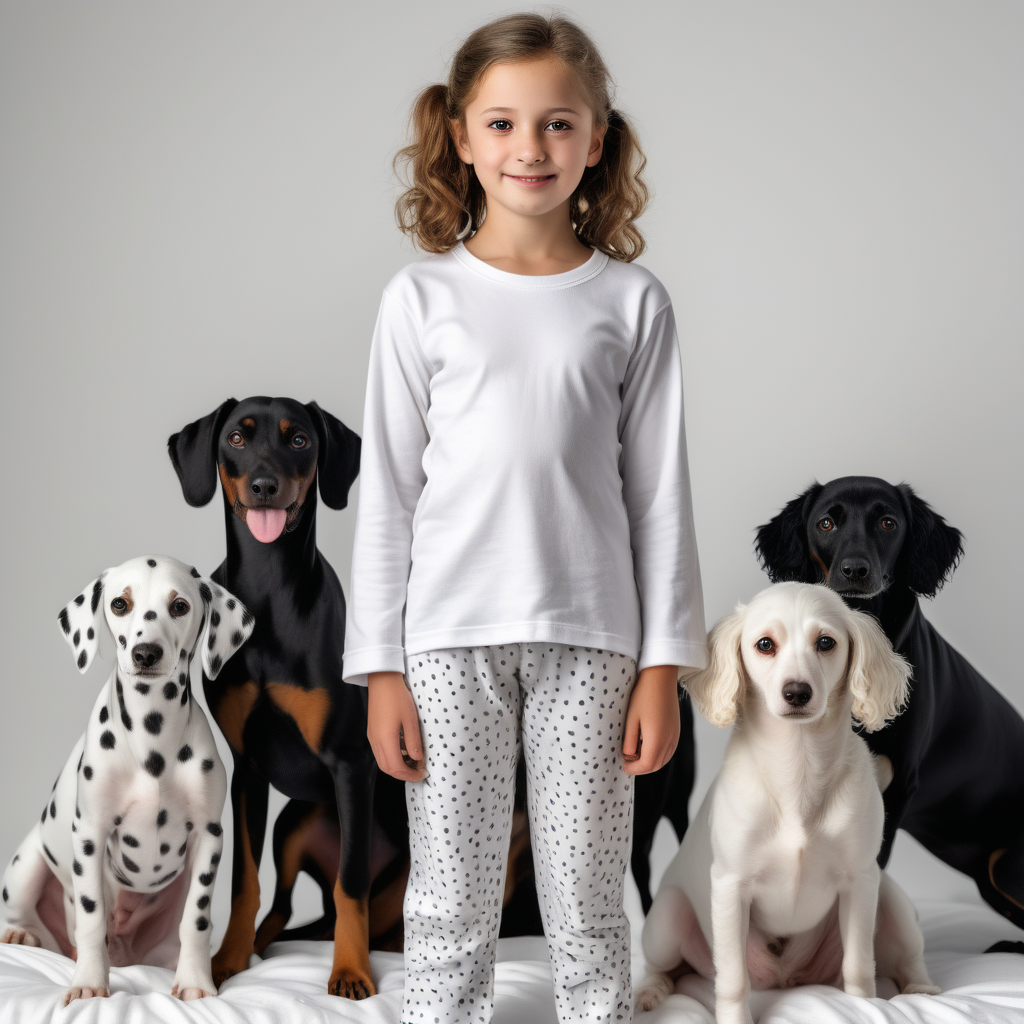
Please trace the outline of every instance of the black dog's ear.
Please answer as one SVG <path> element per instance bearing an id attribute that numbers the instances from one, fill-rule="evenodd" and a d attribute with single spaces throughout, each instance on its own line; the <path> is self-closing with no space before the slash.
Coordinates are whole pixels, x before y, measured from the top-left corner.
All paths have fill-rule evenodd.
<path id="1" fill-rule="evenodd" d="M 951 526 L 906 484 L 900 484 L 897 488 L 907 509 L 909 521 L 909 531 L 899 558 L 903 561 L 903 574 L 909 588 L 920 597 L 933 597 L 954 571 L 963 553 L 963 537 L 959 530 Z"/>
<path id="2" fill-rule="evenodd" d="M 220 432 L 230 412 L 238 403 L 236 399 L 229 398 L 210 414 L 189 424 L 168 439 L 169 456 L 180 481 L 185 499 L 191 505 L 197 507 L 207 505 L 215 494 L 218 477 L 217 469 L 218 457 L 217 446 Z"/>
<path id="3" fill-rule="evenodd" d="M 360 437 L 331 414 L 322 410 L 315 401 L 306 404 L 305 408 L 310 415 L 318 432 L 319 448 L 317 469 L 320 496 L 328 507 L 338 510 L 346 508 L 349 490 L 359 471 L 361 443 Z"/>
<path id="4" fill-rule="evenodd" d="M 811 508 L 823 489 L 823 485 L 816 482 L 803 493 L 793 499 L 771 520 L 757 529 L 755 549 L 760 562 L 773 583 L 787 581 L 814 583 L 818 578 L 818 572 L 811 560 L 807 539 L 807 518 Z"/>

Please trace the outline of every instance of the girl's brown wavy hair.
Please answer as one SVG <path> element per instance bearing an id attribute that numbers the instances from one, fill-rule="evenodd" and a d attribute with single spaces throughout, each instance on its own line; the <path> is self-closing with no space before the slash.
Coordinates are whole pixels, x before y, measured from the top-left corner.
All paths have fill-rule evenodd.
<path id="1" fill-rule="evenodd" d="M 618 260 L 631 261 L 644 252 L 645 242 L 635 223 L 647 205 L 650 193 L 641 175 L 647 162 L 636 135 L 624 115 L 611 107 L 610 75 L 593 42 L 581 28 L 564 17 L 546 18 L 533 12 L 510 15 L 477 29 L 465 40 L 453 59 L 447 84 L 432 84 L 417 97 L 411 118 L 413 142 L 398 153 L 394 163 L 411 169 L 411 184 L 396 202 L 396 218 L 401 229 L 424 251 L 444 254 L 483 223 L 487 197 L 474 173 L 457 155 L 452 128 L 455 121 L 464 124 L 465 111 L 483 74 L 495 64 L 532 61 L 547 57 L 559 60 L 574 75 L 598 125 L 606 126 L 602 159 L 593 167 L 587 167 L 570 203 L 570 218 L 578 239 Z"/>

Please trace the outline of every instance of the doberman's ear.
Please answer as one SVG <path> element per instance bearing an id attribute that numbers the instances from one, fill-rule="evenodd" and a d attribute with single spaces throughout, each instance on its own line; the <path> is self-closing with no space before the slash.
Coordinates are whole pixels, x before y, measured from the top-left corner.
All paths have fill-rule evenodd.
<path id="1" fill-rule="evenodd" d="M 811 561 L 807 538 L 807 517 L 824 486 L 816 482 L 803 493 L 793 499 L 771 520 L 758 528 L 755 543 L 755 550 L 760 562 L 773 583 L 787 581 L 817 583 L 818 575 L 815 565 Z"/>
<path id="2" fill-rule="evenodd" d="M 904 501 L 908 514 L 908 534 L 900 555 L 907 584 L 912 591 L 922 597 L 933 597 L 954 571 L 963 553 L 963 537 L 959 530 L 951 526 L 906 484 L 900 484 L 897 489 Z"/>
<path id="3" fill-rule="evenodd" d="M 305 408 L 312 418 L 319 436 L 318 475 L 320 496 L 328 507 L 338 510 L 346 507 L 350 488 L 358 474 L 361 444 L 360 437 L 331 414 L 322 410 L 315 401 L 306 404 Z"/>
<path id="4" fill-rule="evenodd" d="M 206 505 L 213 498 L 218 480 L 217 465 L 217 448 L 220 432 L 230 412 L 238 403 L 236 399 L 230 397 L 213 412 L 202 418 L 189 424 L 168 439 L 169 456 L 180 481 L 185 499 L 190 505 L 197 507 Z"/>

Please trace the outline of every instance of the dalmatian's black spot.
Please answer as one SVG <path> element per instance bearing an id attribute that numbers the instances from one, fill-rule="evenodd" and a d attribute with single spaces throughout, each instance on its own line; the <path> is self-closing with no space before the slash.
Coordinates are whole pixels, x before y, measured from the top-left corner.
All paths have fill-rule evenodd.
<path id="1" fill-rule="evenodd" d="M 183 672 L 179 674 L 178 684 L 185 687 L 187 680 L 187 673 Z"/>
<path id="2" fill-rule="evenodd" d="M 208 649 L 212 650 L 215 644 L 216 640 L 216 634 L 212 629 L 208 638 Z"/>
<path id="3" fill-rule="evenodd" d="M 51 801 L 49 808 L 50 817 L 55 819 L 56 815 L 56 810 L 55 801 Z"/>
<path id="4" fill-rule="evenodd" d="M 201 768 L 204 773 L 209 773 L 213 769 L 214 765 L 214 761 L 210 758 L 205 758 L 201 764 Z"/>
<path id="5" fill-rule="evenodd" d="M 83 868 L 80 862 L 76 858 L 73 862 L 73 870 L 76 875 L 81 876 L 83 873 Z"/>
<path id="6" fill-rule="evenodd" d="M 144 620 L 153 621 L 157 619 L 157 615 L 155 611 L 149 609 L 143 616 Z"/>
<path id="7" fill-rule="evenodd" d="M 151 775 L 156 778 L 161 775 L 165 767 L 165 760 L 159 752 L 155 751 L 151 751 L 143 765 Z"/>
<path id="8" fill-rule="evenodd" d="M 101 735 L 99 743 L 103 749 L 110 750 L 115 747 L 116 741 L 114 733 L 109 730 L 105 730 Z"/>
<path id="9" fill-rule="evenodd" d="M 47 846 L 43 843 L 43 848 L 44 852 L 50 861 L 56 866 L 58 865 L 57 860 Z"/>
<path id="10" fill-rule="evenodd" d="M 16 863 L 20 860 L 20 854 L 16 854 L 12 860 L 12 865 Z"/>
<path id="11" fill-rule="evenodd" d="M 153 870 L 154 874 L 155 873 L 159 872 L 162 868 L 162 864 L 157 864 L 159 865 L 154 865 Z"/>
<path id="12" fill-rule="evenodd" d="M 179 762 L 184 763 L 192 759 L 194 755 L 191 747 L 187 743 L 178 751 L 177 758 Z"/>
<path id="13" fill-rule="evenodd" d="M 210 619 L 212 627 L 217 627 L 220 623 L 221 617 L 218 611 L 216 609 L 211 612 Z"/>
<path id="14" fill-rule="evenodd" d="M 58 618 L 65 635 L 69 635 L 71 631 L 70 621 L 67 608 L 63 608 L 60 612 Z"/>
<path id="15" fill-rule="evenodd" d="M 147 559 L 147 565 L 150 567 L 156 567 L 157 563 L 154 559 L 150 558 L 151 559 Z"/>
<path id="16" fill-rule="evenodd" d="M 92 840 L 83 840 L 82 851 L 87 856 L 92 856 L 95 851 L 95 846 Z"/>
<path id="17" fill-rule="evenodd" d="M 115 877 L 120 884 L 126 887 L 134 888 L 134 884 L 120 868 L 118 865 L 112 863 L 110 866 Z"/>
<path id="18" fill-rule="evenodd" d="M 81 814 L 80 809 L 76 804 L 76 808 L 75 812 L 76 818 L 81 818 Z"/>
<path id="19" fill-rule="evenodd" d="M 215 873 L 211 871 L 199 875 L 199 881 L 204 886 L 211 886 L 215 877 Z"/>
<path id="20" fill-rule="evenodd" d="M 81 769 L 84 758 L 84 749 L 80 757 L 76 771 L 80 771 Z"/>
<path id="21" fill-rule="evenodd" d="M 86 663 L 88 659 L 87 652 L 83 649 L 80 653 L 77 662 L 78 668 L 80 669 L 84 668 Z"/>
<path id="22" fill-rule="evenodd" d="M 163 714 L 154 711 L 146 715 L 143 721 L 143 724 L 147 732 L 154 735 L 159 735 L 162 729 L 163 721 Z"/>
<path id="23" fill-rule="evenodd" d="M 246 627 L 254 621 L 254 615 L 247 608 L 243 608 L 242 615 L 242 623 L 243 627 Z"/>
<path id="24" fill-rule="evenodd" d="M 72 637 L 73 646 L 77 649 L 80 643 L 81 635 L 81 630 L 76 630 Z"/>
<path id="25" fill-rule="evenodd" d="M 178 856 L 181 857 L 185 854 L 187 847 L 187 839 L 181 846 L 178 851 Z"/>
<path id="26" fill-rule="evenodd" d="M 149 694 L 151 688 L 150 684 L 140 682 L 135 684 L 134 689 L 142 695 L 145 696 Z"/>
<path id="27" fill-rule="evenodd" d="M 177 868 L 155 882 L 150 883 L 150 887 L 155 887 L 162 886 L 175 877 L 177 873 Z"/>
<path id="28" fill-rule="evenodd" d="M 92 640 L 95 636 L 95 630 L 90 626 L 87 630 L 87 639 Z"/>
<path id="29" fill-rule="evenodd" d="M 221 861 L 221 852 L 214 852 L 211 856 L 211 864 L 216 867 Z"/>
<path id="30" fill-rule="evenodd" d="M 163 688 L 163 696 L 168 700 L 174 700 L 178 694 L 178 689 L 176 684 L 172 682 L 167 682 Z"/>
<path id="31" fill-rule="evenodd" d="M 51 792 L 55 791 L 57 785 L 60 780 L 60 776 L 58 776 L 51 788 Z"/>
<path id="32" fill-rule="evenodd" d="M 186 831 L 191 831 L 194 827 L 192 822 L 190 821 L 186 821 L 185 825 Z"/>
<path id="33" fill-rule="evenodd" d="M 99 578 L 94 584 L 92 592 L 91 603 L 91 609 L 93 614 L 95 614 L 98 607 L 102 591 L 102 578 Z"/>
<path id="34" fill-rule="evenodd" d="M 208 832 L 215 837 L 219 837 L 223 831 L 222 826 L 216 822 L 209 822 L 206 828 Z"/>
<path id="35" fill-rule="evenodd" d="M 131 717 L 128 713 L 125 705 L 123 693 L 123 688 L 119 678 L 116 683 L 116 690 L 119 704 L 121 721 L 127 731 L 132 731 L 133 723 Z"/>
<path id="36" fill-rule="evenodd" d="M 80 898 L 80 902 L 86 913 L 93 913 L 96 908 L 96 902 L 83 894 Z"/>
<path id="37" fill-rule="evenodd" d="M 72 831 L 73 833 L 77 832 L 77 827 L 76 823 L 72 820 Z"/>
<path id="38" fill-rule="evenodd" d="M 126 868 L 133 873 L 139 873 L 140 869 L 138 865 L 125 854 L 122 852 L 122 860 Z"/>
<path id="39" fill-rule="evenodd" d="M 205 582 L 200 584 L 200 594 L 203 601 L 208 604 L 212 601 L 212 593 L 210 587 Z"/>
<path id="40" fill-rule="evenodd" d="M 99 713 L 99 720 L 100 724 L 104 724 L 108 720 L 109 714 L 108 709 L 105 704 L 101 709 Z"/>
<path id="41" fill-rule="evenodd" d="M 201 574 L 197 570 L 195 567 L 192 567 L 190 571 L 193 578 L 201 578 Z"/>
<path id="42" fill-rule="evenodd" d="M 236 602 L 234 598 L 229 598 L 226 603 L 227 608 L 230 610 L 234 610 L 236 606 Z"/>
<path id="43" fill-rule="evenodd" d="M 116 815 L 113 820 L 115 827 L 120 825 L 122 821 L 122 815 Z"/>
<path id="44" fill-rule="evenodd" d="M 140 844 L 137 838 L 130 834 L 125 834 L 121 837 L 123 843 L 127 846 L 133 848 L 138 848 Z"/>
<path id="45" fill-rule="evenodd" d="M 214 674 L 219 673 L 220 669 L 222 665 L 222 659 L 220 655 L 215 655 L 211 662 L 211 669 Z"/>
<path id="46" fill-rule="evenodd" d="M 2 893 L 3 902 L 8 902 L 9 898 L 8 890 L 4 886 Z"/>
<path id="47" fill-rule="evenodd" d="M 188 698 L 188 689 L 183 687 L 180 702 L 181 706 L 185 706 L 187 702 Z"/>
<path id="48" fill-rule="evenodd" d="M 123 649 L 126 649 L 127 645 L 125 636 L 119 634 L 118 639 Z"/>
<path id="49" fill-rule="evenodd" d="M 162 843 L 159 848 L 161 854 L 166 855 L 170 850 L 170 845 L 167 843 Z"/>
<path id="50" fill-rule="evenodd" d="M 166 825 L 168 818 L 168 814 L 166 809 L 162 809 L 158 814 L 156 821 L 157 828 L 161 828 Z"/>
<path id="51" fill-rule="evenodd" d="M 83 767 L 82 772 L 83 775 L 86 780 L 91 780 L 93 776 L 93 769 L 87 765 Z"/>
<path id="52" fill-rule="evenodd" d="M 236 631 L 232 634 L 231 641 L 232 645 L 236 647 L 240 646 L 244 640 L 244 634 L 240 631 Z"/>
<path id="53" fill-rule="evenodd" d="M 46 821 L 48 808 L 45 805 L 41 817 L 41 823 L 45 824 Z"/>
<path id="54" fill-rule="evenodd" d="M 78 596 L 74 599 L 74 603 L 80 607 L 84 603 L 85 599 L 85 594 L 83 593 Z"/>
<path id="55" fill-rule="evenodd" d="M 209 923 L 208 919 L 204 916 L 200 916 L 196 921 L 197 930 L 201 931 L 205 931 L 209 927 Z"/>

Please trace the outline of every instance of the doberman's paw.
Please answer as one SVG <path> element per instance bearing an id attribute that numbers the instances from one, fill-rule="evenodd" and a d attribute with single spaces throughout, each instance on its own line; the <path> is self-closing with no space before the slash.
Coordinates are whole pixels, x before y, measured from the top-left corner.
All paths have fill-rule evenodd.
<path id="1" fill-rule="evenodd" d="M 41 943 L 39 939 L 30 932 L 24 929 L 14 928 L 6 928 L 0 936 L 0 943 L 5 944 L 17 944 L 35 947 L 40 947 Z"/>
<path id="2" fill-rule="evenodd" d="M 376 994 L 376 989 L 371 976 L 366 972 L 356 969 L 336 968 L 332 973 L 328 986 L 329 994 L 355 1000 L 361 1000 Z"/>
<path id="3" fill-rule="evenodd" d="M 62 1004 L 66 1007 L 73 1001 L 77 999 L 87 999 L 97 997 L 103 997 L 107 998 L 111 995 L 109 989 L 105 987 L 71 987 L 66 993 Z"/>

